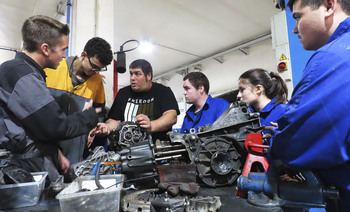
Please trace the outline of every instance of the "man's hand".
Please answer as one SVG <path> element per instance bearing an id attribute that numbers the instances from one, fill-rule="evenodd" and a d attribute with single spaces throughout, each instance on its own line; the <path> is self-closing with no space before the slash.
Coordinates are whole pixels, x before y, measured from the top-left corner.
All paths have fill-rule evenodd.
<path id="1" fill-rule="evenodd" d="M 273 132 L 272 130 L 277 127 L 278 127 L 278 124 L 274 122 L 270 122 L 271 126 L 265 126 L 265 130 L 272 132 Z M 273 134 L 271 133 L 266 133 L 268 134 L 264 134 L 263 137 L 263 138 L 267 138 L 267 139 L 271 138 Z"/>
<path id="2" fill-rule="evenodd" d="M 98 135 L 105 136 L 110 134 L 110 130 L 107 123 L 98 123 L 97 126 L 98 127 L 96 127 L 92 130 L 90 131 L 90 135 L 93 136 Z"/>
<path id="3" fill-rule="evenodd" d="M 89 133 L 87 138 L 86 147 L 89 148 L 93 142 L 96 134 L 95 131 L 96 128 L 92 129 Z"/>
<path id="4" fill-rule="evenodd" d="M 95 111 L 97 114 L 102 112 L 102 108 L 100 107 L 96 108 L 95 107 Z"/>
<path id="5" fill-rule="evenodd" d="M 83 111 L 87 110 L 93 106 L 93 101 L 91 98 L 90 101 L 86 103 L 83 109 L 81 110 Z M 95 111 L 97 114 L 102 112 L 102 108 L 100 107 L 96 108 L 95 107 Z"/>
<path id="6" fill-rule="evenodd" d="M 60 149 L 58 149 L 58 163 L 60 171 L 60 175 L 61 174 L 65 176 L 68 176 L 70 172 L 70 163 L 68 159 L 64 156 Z"/>
<path id="7" fill-rule="evenodd" d="M 151 133 L 164 131 L 167 130 L 173 126 L 177 121 L 177 114 L 176 110 L 170 109 L 172 110 L 165 111 L 162 115 L 162 116 L 155 120 L 150 121 L 149 117 L 143 114 L 140 114 L 135 117 L 135 123 L 141 125 L 139 126 L 145 129 L 147 133 Z"/>
<path id="8" fill-rule="evenodd" d="M 119 120 L 109 119 L 105 122 L 107 123 L 98 123 L 96 127 L 92 130 L 91 129 L 90 135 L 94 136 L 96 135 L 101 136 L 105 136 L 109 135 L 112 130 L 117 129 L 120 122 Z"/>
<path id="9" fill-rule="evenodd" d="M 146 130 L 147 133 L 151 133 L 152 131 L 152 127 L 151 122 L 148 116 L 147 116 L 143 114 L 140 114 L 135 117 L 135 123 L 139 125 Z"/>

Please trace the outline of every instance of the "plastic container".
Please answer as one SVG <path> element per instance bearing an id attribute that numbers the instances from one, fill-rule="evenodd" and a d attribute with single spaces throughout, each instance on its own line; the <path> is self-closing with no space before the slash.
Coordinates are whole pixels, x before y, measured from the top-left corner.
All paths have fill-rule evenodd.
<path id="1" fill-rule="evenodd" d="M 0 186 L 0 209 L 6 209 L 17 208 L 36 205 L 45 186 L 45 180 L 47 176 L 48 172 L 34 172 L 30 174 L 34 177 L 36 182 L 23 183 L 15 184 L 8 184 Z"/>
<path id="2" fill-rule="evenodd" d="M 119 211 L 120 203 L 120 193 L 123 186 L 124 179 L 124 175 L 120 174 L 114 175 L 100 175 L 100 184 L 106 189 L 98 189 L 95 183 L 94 176 L 83 176 L 79 177 L 73 181 L 70 185 L 60 192 L 56 197 L 60 203 L 60 207 L 62 212 L 66 212 L 81 211 L 85 212 L 106 211 Z M 83 189 L 87 189 L 91 191 L 81 191 Z"/>

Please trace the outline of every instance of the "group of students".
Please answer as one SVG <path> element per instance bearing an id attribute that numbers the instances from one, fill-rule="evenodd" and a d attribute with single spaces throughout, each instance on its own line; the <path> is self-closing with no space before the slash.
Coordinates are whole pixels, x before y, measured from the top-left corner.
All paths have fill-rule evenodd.
<path id="1" fill-rule="evenodd" d="M 67 38 L 69 26 L 47 17 L 38 15 L 24 21 L 22 32 L 24 51 L 16 53 L 15 59 L 3 63 L 0 68 L 0 148 L 11 151 L 9 157 L 0 159 L 0 165 L 21 167 L 29 171 L 49 170 L 49 179 L 54 180 L 60 174 L 68 174 L 70 163 L 62 152 L 64 140 L 84 136 L 89 146 L 96 135 L 106 135 L 117 129 L 121 121 L 134 121 L 157 139 L 162 139 L 164 135 L 176 122 L 179 111 L 174 95 L 168 87 L 152 82 L 152 67 L 146 60 L 136 60 L 130 64 L 130 86 L 120 89 L 109 112 L 107 121 L 103 122 L 99 116 L 104 105 L 104 91 L 100 90 L 91 94 L 79 89 L 85 86 L 90 88 L 89 81 L 96 78 L 96 85 L 101 83 L 99 77 L 93 77 L 110 63 L 111 58 L 105 60 L 86 49 L 80 56 L 61 61 L 68 46 Z M 266 125 L 265 137 L 270 138 L 270 156 L 274 159 L 281 159 L 290 169 L 301 170 L 313 170 L 322 180 L 325 185 L 336 187 L 340 193 L 340 200 L 335 204 L 327 204 L 327 211 L 346 211 L 350 206 L 350 178 L 349 145 L 350 117 L 346 114 L 350 100 L 348 83 L 350 79 L 347 70 L 350 65 L 350 0 L 289 0 L 288 6 L 297 22 L 293 32 L 297 34 L 305 50 L 316 50 L 306 66 L 301 80 L 294 89 L 291 99 L 286 104 L 288 92 L 283 80 L 278 74 L 260 69 L 253 69 L 246 72 L 239 77 L 239 91 L 238 98 L 248 102 L 252 111 L 259 112 L 262 125 Z M 181 131 L 185 132 L 193 128 L 214 122 L 222 113 L 228 105 L 224 100 L 213 98 L 209 95 L 209 82 L 203 74 L 195 72 L 184 77 L 184 93 L 187 103 L 193 104 L 186 113 Z M 87 98 L 76 106 L 70 100 L 72 91 L 77 90 L 75 98 Z M 58 73 L 44 68 L 57 69 L 65 75 L 48 78 Z M 109 54 L 109 45 L 102 45 Z M 64 85 L 67 81 L 72 85 Z"/>
<path id="2" fill-rule="evenodd" d="M 152 82 L 153 72 L 151 64 L 147 61 L 142 59 L 133 61 L 130 65 L 130 85 L 119 90 L 107 117 L 107 121 L 104 120 L 105 95 L 102 80 L 100 74 L 111 62 L 113 58 L 111 47 L 108 42 L 96 36 L 87 42 L 81 55 L 65 58 L 65 52 L 67 45 L 68 26 L 48 17 L 37 15 L 26 20 L 22 28 L 24 51 L 16 53 L 16 59 L 2 63 L 1 70 L 1 111 L 0 115 L 1 139 L 0 147 L 11 151 L 10 157 L 1 160 L 1 166 L 11 165 L 24 168 L 29 171 L 54 170 L 56 166 L 58 171 L 50 172 L 49 179 L 53 180 L 61 174 L 69 176 L 70 165 L 82 161 L 84 150 L 91 145 L 96 135 L 105 136 L 117 129 L 120 122 L 127 121 L 132 121 L 138 124 L 148 133 L 152 134 L 153 139 L 167 140 L 166 134 L 177 121 L 179 111 L 176 99 L 171 89 L 158 83 Z M 191 72 L 184 77 L 184 95 L 187 103 L 193 104 L 186 113 L 181 130 L 183 133 L 214 122 L 225 111 L 229 104 L 226 100 L 210 97 L 209 92 L 209 80 L 202 72 Z M 271 77 L 267 71 L 261 69 L 249 70 L 241 76 L 239 98 L 246 101 L 252 106 L 252 110 L 270 114 L 275 107 L 274 94 L 286 98 L 286 94 L 278 94 L 274 91 L 266 96 L 265 91 L 275 89 L 275 80 L 284 81 L 277 75 Z M 265 120 L 270 121 L 276 121 L 278 116 L 272 115 L 266 115 Z M 270 102 L 269 109 L 256 107 Z M 285 103 L 285 99 L 276 103 Z M 248 77 L 248 72 L 255 73 Z M 42 33 L 35 34 L 36 30 Z"/>

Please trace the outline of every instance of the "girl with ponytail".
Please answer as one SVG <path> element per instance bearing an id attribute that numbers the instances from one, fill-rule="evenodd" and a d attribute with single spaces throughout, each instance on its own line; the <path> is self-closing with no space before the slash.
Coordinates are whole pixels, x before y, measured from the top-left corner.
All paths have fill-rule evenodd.
<path id="1" fill-rule="evenodd" d="M 260 121 L 262 126 L 272 126 L 270 122 L 275 122 L 284 114 L 285 110 L 285 103 L 287 103 L 288 90 L 287 86 L 285 82 L 279 74 L 273 72 L 269 72 L 265 70 L 260 68 L 255 68 L 257 69 L 252 69 L 245 72 L 239 77 L 239 92 L 237 96 L 238 99 L 248 102 L 252 112 L 260 112 Z M 266 138 L 271 137 L 271 132 L 265 129 L 263 132 Z"/>

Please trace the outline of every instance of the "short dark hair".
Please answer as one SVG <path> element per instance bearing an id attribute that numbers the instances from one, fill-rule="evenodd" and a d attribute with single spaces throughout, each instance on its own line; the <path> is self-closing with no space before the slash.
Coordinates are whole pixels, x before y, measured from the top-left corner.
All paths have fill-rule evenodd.
<path id="1" fill-rule="evenodd" d="M 288 89 L 286 84 L 284 80 L 278 73 L 270 72 L 260 68 L 254 68 L 256 69 L 251 69 L 243 73 L 239 78 L 239 79 L 243 79 L 248 81 L 248 82 L 254 86 L 261 85 L 264 87 L 265 91 L 265 95 L 270 99 L 272 99 L 276 97 L 276 105 L 287 102 L 288 94 Z"/>
<path id="2" fill-rule="evenodd" d="M 50 17 L 41 15 L 36 15 L 27 19 L 23 24 L 21 32 L 22 32 L 23 45 L 24 49 L 29 52 L 33 52 L 37 50 L 41 44 L 46 43 L 52 48 L 55 48 L 57 44 L 59 44 L 62 40 L 62 35 L 68 35 L 70 31 L 69 26 L 58 21 Z"/>
<path id="3" fill-rule="evenodd" d="M 191 84 L 198 90 L 199 86 L 203 85 L 205 93 L 207 94 L 209 93 L 209 89 L 210 87 L 208 78 L 201 72 L 190 72 L 183 78 L 183 82 L 184 81 L 188 79 Z"/>
<path id="4" fill-rule="evenodd" d="M 99 37 L 94 37 L 87 42 L 84 48 L 84 50 L 87 54 L 88 57 L 95 57 L 99 60 L 102 65 L 106 66 L 110 64 L 113 58 L 113 52 L 112 52 L 110 44 L 105 40 Z"/>
<path id="5" fill-rule="evenodd" d="M 317 9 L 324 3 L 324 0 L 289 0 L 289 1 L 287 4 L 287 5 L 291 11 L 293 11 L 293 7 L 294 3 L 299 1 L 301 2 L 300 7 L 310 6 L 312 10 Z M 338 0 L 339 4 L 341 5 L 341 9 L 347 14 L 350 14 L 350 0 Z"/>
<path id="6" fill-rule="evenodd" d="M 150 72 L 151 74 L 151 80 L 153 77 L 153 71 L 152 67 L 150 63 L 144 59 L 139 59 L 134 61 L 129 65 L 129 69 L 131 69 L 140 68 L 143 72 L 146 77 Z"/>
<path id="7" fill-rule="evenodd" d="M 302 7 L 309 6 L 313 9 L 317 9 L 323 4 L 324 0 L 289 0 L 289 3 L 288 1 L 287 5 L 291 11 L 293 11 L 293 7 L 294 3 L 299 1 L 301 2 L 300 6 Z"/>

